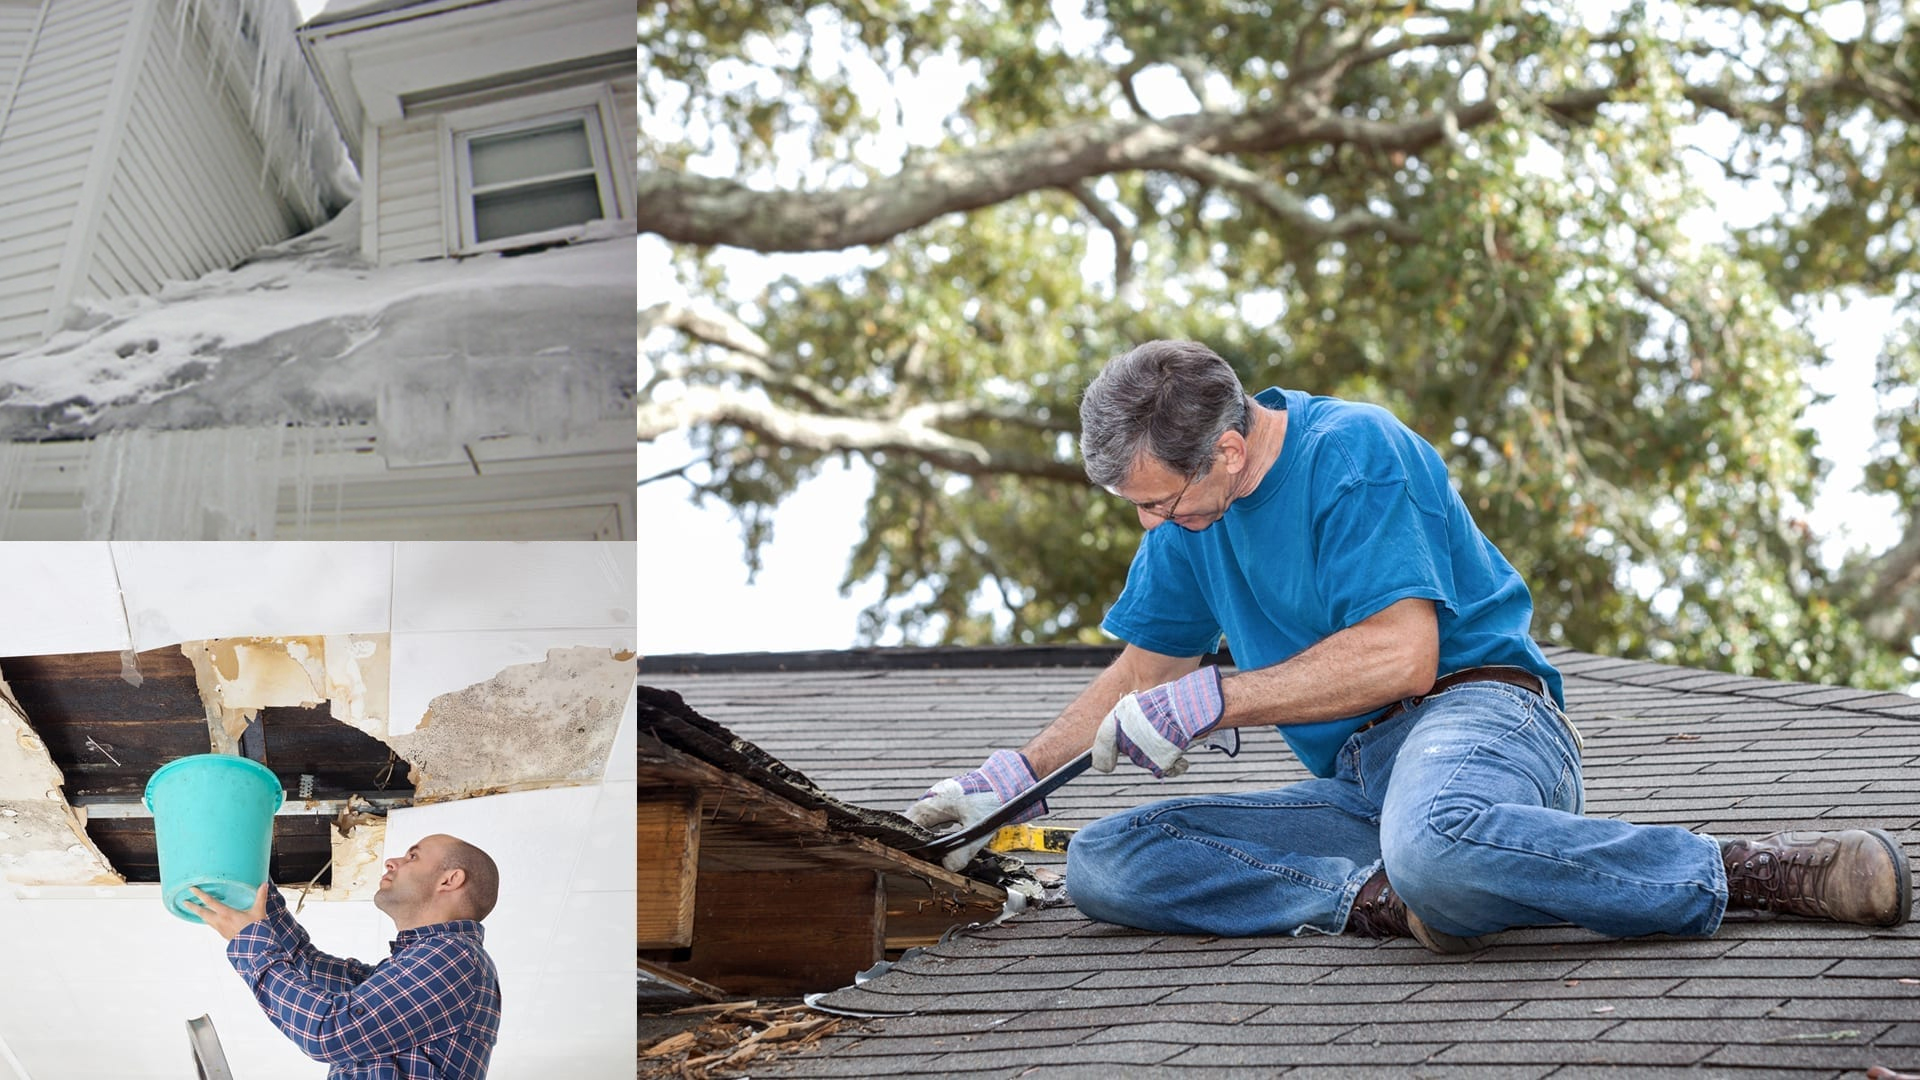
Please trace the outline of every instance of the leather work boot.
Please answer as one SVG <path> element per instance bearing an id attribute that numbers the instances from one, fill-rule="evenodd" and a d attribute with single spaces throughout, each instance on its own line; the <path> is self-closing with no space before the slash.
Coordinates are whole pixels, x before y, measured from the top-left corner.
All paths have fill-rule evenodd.
<path id="1" fill-rule="evenodd" d="M 1463 938 L 1438 932 L 1427 926 L 1410 910 L 1393 890 L 1383 870 L 1375 872 L 1361 888 L 1350 910 L 1347 930 L 1359 936 L 1375 938 L 1413 937 L 1431 951 L 1443 954 L 1462 954 L 1479 950 L 1483 943 L 1481 938 Z"/>
<path id="2" fill-rule="evenodd" d="M 1911 874 L 1905 852 L 1887 832 L 1875 829 L 1828 832 L 1778 832 L 1751 840 L 1722 841 L 1721 849 L 1727 875 L 1730 907 L 1747 908 L 1881 927 L 1902 925 L 1910 919 L 1912 903 Z"/>

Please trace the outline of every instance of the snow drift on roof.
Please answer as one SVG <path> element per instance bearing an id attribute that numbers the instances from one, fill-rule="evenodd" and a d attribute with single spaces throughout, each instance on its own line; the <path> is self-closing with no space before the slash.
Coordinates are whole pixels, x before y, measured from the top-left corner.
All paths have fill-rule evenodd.
<path id="1" fill-rule="evenodd" d="M 157 296 L 85 302 L 48 343 L 0 360 L 0 439 L 15 442 L 92 437 L 112 432 L 373 422 L 383 453 L 396 464 L 457 460 L 462 445 L 490 435 L 563 436 L 631 413 L 635 390 L 635 245 L 629 226 L 612 224 L 594 240 L 518 256 L 494 255 L 376 267 L 361 258 L 350 239 L 358 236 L 357 206 L 323 229 L 263 250 L 239 267 L 164 287 Z"/>

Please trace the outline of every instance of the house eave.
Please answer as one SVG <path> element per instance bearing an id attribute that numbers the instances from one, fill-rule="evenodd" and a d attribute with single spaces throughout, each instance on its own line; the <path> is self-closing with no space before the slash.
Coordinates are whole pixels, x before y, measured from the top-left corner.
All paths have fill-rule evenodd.
<path id="1" fill-rule="evenodd" d="M 403 99 L 443 87 L 604 57 L 608 40 L 621 40 L 631 31 L 623 6 L 600 4 L 589 6 L 560 0 L 430 0 L 381 4 L 332 16 L 323 13 L 297 31 L 302 50 L 324 91 L 356 162 L 362 161 L 363 127 L 395 121 L 408 114 Z"/>

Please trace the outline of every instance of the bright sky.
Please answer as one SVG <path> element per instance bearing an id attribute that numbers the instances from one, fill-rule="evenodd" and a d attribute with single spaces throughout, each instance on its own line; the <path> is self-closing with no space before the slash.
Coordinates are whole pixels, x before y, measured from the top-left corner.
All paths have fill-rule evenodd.
<path id="1" fill-rule="evenodd" d="M 703 510 L 688 503 L 685 483 L 667 481 L 638 488 L 638 513 L 642 528 L 641 609 L 659 614 L 640 626 L 640 654 L 837 649 L 853 645 L 858 612 L 879 596 L 878 582 L 862 583 L 844 598 L 838 592 L 872 487 L 872 472 L 858 459 L 850 469 L 836 463 L 799 489 L 774 515 L 774 541 L 763 550 L 763 569 L 749 585 L 739 530 L 730 508 L 712 499 Z M 1811 329 L 1833 357 L 1832 364 L 1808 374 L 1810 388 L 1833 399 L 1806 413 L 1832 468 L 1809 515 L 1814 533 L 1825 538 L 1830 560 L 1859 545 L 1883 550 L 1899 538 L 1897 506 L 1891 496 L 1869 496 L 1857 491 L 1873 439 L 1875 357 L 1893 322 L 1890 300 L 1834 304 L 1814 319 Z M 875 89 L 888 103 L 878 114 L 900 118 L 862 156 L 883 169 L 911 143 L 930 145 L 939 140 L 939 121 L 958 104 L 959 73 L 935 64 L 888 87 L 878 68 L 858 75 L 879 78 Z M 810 277 L 847 268 L 845 255 L 767 256 L 728 250 L 723 255 L 740 296 L 752 296 L 766 282 L 785 273 Z M 639 238 L 639 306 L 684 297 L 672 282 L 666 245 L 656 237 Z M 1142 73 L 1142 96 L 1157 115 L 1185 111 L 1198 104 L 1170 68 Z M 674 434 L 639 447 L 641 478 L 679 467 L 695 457 L 683 438 Z M 1086 268 L 1092 274 L 1111 273 L 1111 246 L 1098 250 L 1106 235 L 1095 229 Z M 725 176 L 732 167 L 722 154 L 696 164 L 701 172 Z M 1722 208 L 1751 201 L 1732 190 L 1713 200 Z M 1088 32 L 1073 18 L 1066 23 L 1069 39 Z M 1078 12 L 1075 4 L 1055 2 L 1056 16 Z M 642 115 L 642 126 L 664 137 L 656 121 Z"/>

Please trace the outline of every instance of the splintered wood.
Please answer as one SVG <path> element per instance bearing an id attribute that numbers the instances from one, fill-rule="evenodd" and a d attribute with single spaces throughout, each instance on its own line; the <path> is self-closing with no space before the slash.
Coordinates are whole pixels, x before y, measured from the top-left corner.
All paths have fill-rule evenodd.
<path id="1" fill-rule="evenodd" d="M 843 987 L 889 953 L 937 941 L 954 926 L 997 917 L 1006 901 L 1005 889 L 923 861 L 902 848 L 918 842 L 914 825 L 899 815 L 840 803 L 760 750 L 692 712 L 679 697 L 642 685 L 638 697 L 638 947 L 641 960 L 735 996 L 792 996 Z"/>
<path id="2" fill-rule="evenodd" d="M 637 1076 L 705 1080 L 720 1070 L 737 1070 L 758 1058 L 764 1059 L 808 1048 L 839 1028 L 841 1019 L 818 1015 L 799 1004 L 781 1005 L 750 1000 L 680 1009 L 669 1015 L 693 1017 L 694 1026 L 639 1048 Z"/>

